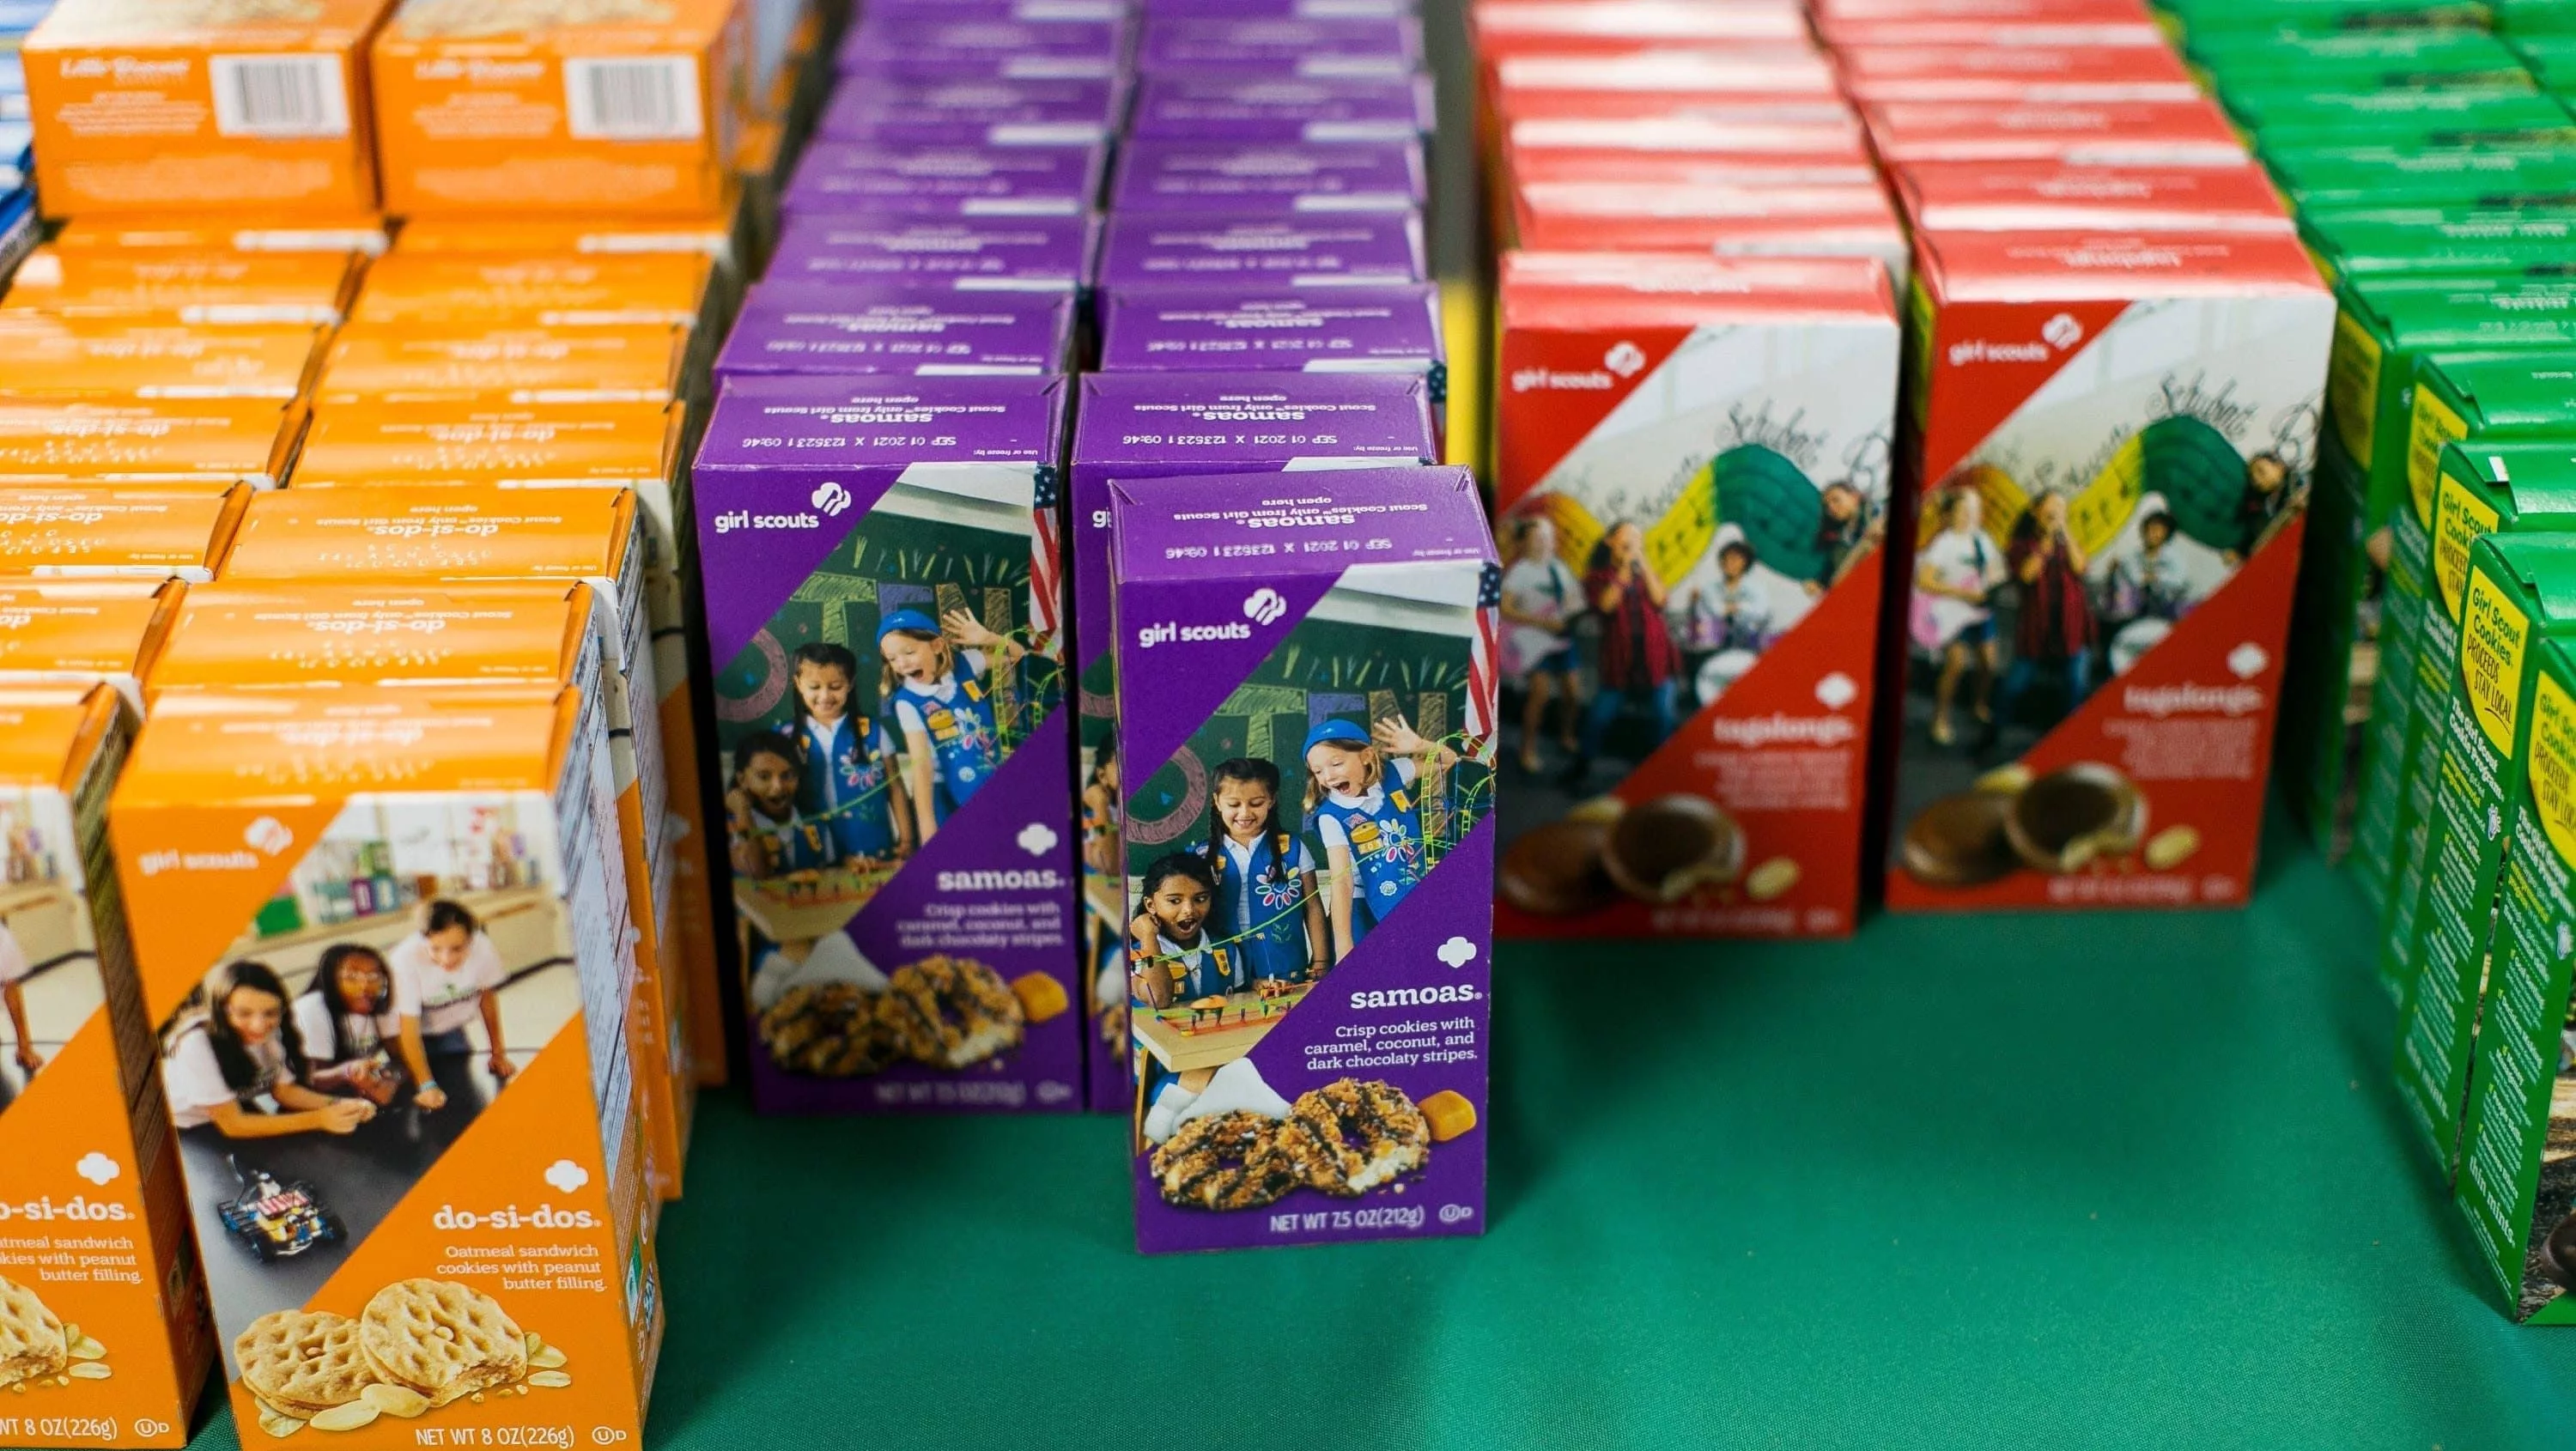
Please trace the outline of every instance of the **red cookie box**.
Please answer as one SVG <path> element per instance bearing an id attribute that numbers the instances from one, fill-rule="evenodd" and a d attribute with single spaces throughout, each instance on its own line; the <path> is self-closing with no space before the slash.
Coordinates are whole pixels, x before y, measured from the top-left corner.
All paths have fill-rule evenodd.
<path id="1" fill-rule="evenodd" d="M 2057 160 L 2086 165 L 2171 166 L 2239 166 L 2248 155 L 2227 117 L 2212 101 L 2198 100 L 2067 103 L 2027 103 L 1872 101 L 1860 107 L 1863 120 L 1881 159 L 1898 169 L 1921 162 Z"/>
<path id="2" fill-rule="evenodd" d="M 1962 101 L 2011 102 L 2190 101 L 2201 93 L 2181 59 L 2167 48 L 2140 45 L 2055 47 L 1963 45 L 1895 46 L 1863 41 L 1843 48 L 1837 55 L 1844 87 L 1858 101 Z"/>
<path id="3" fill-rule="evenodd" d="M 1863 257 L 1875 260 L 1900 280 L 1908 263 L 1906 233 L 1892 205 L 1875 189 L 1823 188 L 1792 189 L 1776 208 L 1744 189 L 1715 189 L 1697 196 L 1678 192 L 1669 208 L 1647 199 L 1655 189 L 1641 188 L 1633 210 L 1601 206 L 1528 209 L 1513 218 L 1518 246 L 1534 249 L 1604 252 L 1693 252 L 1715 257 Z"/>
<path id="4" fill-rule="evenodd" d="M 1888 827 L 1886 902 L 1894 910 L 2241 905 L 2249 888 L 2335 305 L 2302 246 L 2288 233 L 1928 231 L 1918 238 L 1903 483 L 1891 520 L 1872 799 Z M 1941 675 L 1958 662 L 1946 732 L 1936 730 Z M 1961 594 L 1921 589 L 1929 576 Z"/>
<path id="5" fill-rule="evenodd" d="M 2144 231 L 2243 231 L 2288 233 L 2295 229 L 2265 169 L 2250 161 L 2237 167 L 2084 167 L 2054 162 L 1924 162 L 1901 169 L 1892 175 L 1900 206 L 1918 231 L 2039 231 L 2094 227 Z"/>
<path id="6" fill-rule="evenodd" d="M 1900 332 L 1884 270 L 1865 259 L 1535 252 L 1506 254 L 1499 279 L 1496 506 L 1506 549 L 1504 676 L 1515 692 L 1502 715 L 1504 875 L 1497 930 L 1511 936 L 1836 936 L 1852 930 L 1861 882 L 1865 740 L 1879 595 L 1878 528 L 1887 499 Z M 1636 524 L 1639 562 L 1664 587 L 1663 631 L 1675 650 L 1654 690 L 1605 693 L 1605 638 L 1578 624 L 1554 635 L 1511 616 L 1576 587 L 1580 604 L 1598 609 L 1594 585 L 1618 576 L 1616 534 Z M 1522 703 L 1546 681 L 1549 657 L 1561 660 L 1554 696 L 1569 670 L 1593 703 L 1570 734 L 1552 706 L 1533 735 Z M 1683 831 L 1706 833 L 1711 850 L 1699 861 L 1641 868 L 1635 848 L 1677 812 Z M 1544 523 L 1559 571 L 1525 531 Z M 1586 823 L 1633 818 L 1637 837 Z M 1599 874 L 1584 875 L 1586 851 L 1602 854 Z"/>
<path id="7" fill-rule="evenodd" d="M 1469 8 L 1468 23 L 1475 53 L 1488 58 L 1524 52 L 1583 53 L 1610 55 L 1753 44 L 1803 44 L 1810 40 L 1806 14 L 1794 0 L 1740 0 L 1718 5 L 1681 0 L 1480 0 Z"/>

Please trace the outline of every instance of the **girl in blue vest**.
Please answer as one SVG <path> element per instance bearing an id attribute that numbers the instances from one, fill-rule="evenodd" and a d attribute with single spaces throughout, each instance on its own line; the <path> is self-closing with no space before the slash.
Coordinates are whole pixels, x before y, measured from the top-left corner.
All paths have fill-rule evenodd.
<path id="1" fill-rule="evenodd" d="M 762 730 L 742 739 L 735 749 L 733 777 L 724 801 L 728 811 L 729 861 L 736 875 L 757 879 L 831 867 L 841 860 L 836 838 L 826 823 L 809 819 L 799 807 L 801 772 L 797 743 L 780 733 Z"/>
<path id="2" fill-rule="evenodd" d="M 1211 921 L 1217 886 L 1204 856 L 1180 851 L 1155 859 L 1142 874 L 1130 941 L 1131 1016 L 1244 990 L 1251 984 L 1242 955 L 1218 941 Z M 1145 1117 L 1142 1126 L 1149 1141 L 1159 1142 L 1176 1128 L 1178 1115 L 1207 1088 L 1218 1069 L 1204 1066 L 1176 1073 L 1164 1068 L 1150 1053 L 1143 1055 Z"/>
<path id="3" fill-rule="evenodd" d="M 882 724 L 849 711 L 858 668 L 854 654 L 843 645 L 816 642 L 800 646 L 791 659 L 794 722 L 791 732 L 799 748 L 802 774 L 798 806 L 805 814 L 826 822 L 845 861 L 907 854 L 912 822 L 903 807 L 901 786 L 889 768 L 893 740 Z"/>
<path id="4" fill-rule="evenodd" d="M 1205 859 L 1183 851 L 1158 858 L 1143 873 L 1131 944 L 1132 985 L 1138 1005 L 1161 1008 L 1248 988 L 1251 979 L 1240 954 L 1210 940 L 1209 923 L 1217 888 Z"/>
<path id="5" fill-rule="evenodd" d="M 1281 775 L 1274 763 L 1235 758 L 1216 766 L 1211 785 L 1210 832 L 1204 856 L 1215 884 L 1214 930 L 1241 955 L 1252 979 L 1297 981 L 1321 976 L 1331 965 L 1328 931 L 1312 855 L 1298 836 L 1283 829 L 1279 817 Z"/>
<path id="6" fill-rule="evenodd" d="M 993 671 L 1009 667 L 1026 653 L 1024 648 L 986 628 L 969 611 L 951 610 L 940 623 L 921 610 L 905 608 L 889 612 L 881 622 L 876 636 L 884 663 L 880 696 L 900 733 L 907 764 L 907 784 L 919 842 L 926 844 L 939 826 L 990 780 L 1002 759 L 991 683 Z"/>
<path id="7" fill-rule="evenodd" d="M 1334 962 L 1339 962 L 1404 900 L 1426 871 L 1420 803 L 1414 789 L 1424 765 L 1447 766 L 1458 760 L 1455 750 L 1429 742 L 1399 717 L 1378 721 L 1372 732 L 1344 719 L 1328 719 L 1312 728 L 1303 746 L 1308 775 L 1305 812 L 1326 849 L 1327 865 L 1333 880 L 1327 911 L 1331 924 Z"/>

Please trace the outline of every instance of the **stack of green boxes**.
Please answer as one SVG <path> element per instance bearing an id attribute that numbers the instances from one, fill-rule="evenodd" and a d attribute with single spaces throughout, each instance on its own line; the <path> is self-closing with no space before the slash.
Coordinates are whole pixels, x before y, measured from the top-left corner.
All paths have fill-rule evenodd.
<path id="1" fill-rule="evenodd" d="M 2299 655 L 2283 725 L 2284 777 L 2315 837 L 2336 857 L 2351 845 L 2377 664 L 2374 637 L 2383 582 L 2398 569 L 2391 531 L 2403 493 L 2412 359 L 2466 349 L 2576 347 L 2576 279 L 2554 281 L 2576 226 L 2576 119 L 2537 80 L 2506 38 L 2490 31 L 2491 7 L 2467 3 L 2356 4 L 2349 0 L 2172 0 L 2185 47 L 2289 197 L 2308 239 L 2345 297 L 2302 582 Z M 2385 901 L 2381 871 L 2364 865 L 2374 901 Z"/>
<path id="2" fill-rule="evenodd" d="M 2342 303 L 2301 591 L 2293 692 L 2281 733 L 2295 805 L 2329 853 L 2344 854 L 2383 918 L 2378 971 L 2401 1006 L 2396 1072 L 2403 1092 L 2519 1318 L 2575 1321 L 2576 1183 L 2576 1081 L 2568 1019 L 2576 873 L 2576 117 L 2576 5 L 2560 0 L 2394 3 L 2347 0 L 2168 0 L 2184 45 L 2281 185 Z"/>

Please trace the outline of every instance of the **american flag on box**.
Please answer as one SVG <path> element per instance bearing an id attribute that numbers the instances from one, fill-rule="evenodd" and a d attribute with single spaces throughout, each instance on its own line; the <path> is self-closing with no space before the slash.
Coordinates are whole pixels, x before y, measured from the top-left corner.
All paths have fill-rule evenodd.
<path id="1" fill-rule="evenodd" d="M 1033 525 L 1030 589 L 1031 649 L 1044 651 L 1060 629 L 1063 605 L 1062 547 L 1063 527 L 1060 516 L 1063 494 L 1059 474 L 1053 467 L 1041 466 L 1036 471 L 1032 513 Z"/>
<path id="2" fill-rule="evenodd" d="M 1493 763 L 1496 734 L 1494 714 L 1497 695 L 1498 619 L 1502 574 L 1501 565 L 1489 562 L 1481 568 L 1463 724 L 1469 750 L 1465 754 L 1490 767 Z"/>

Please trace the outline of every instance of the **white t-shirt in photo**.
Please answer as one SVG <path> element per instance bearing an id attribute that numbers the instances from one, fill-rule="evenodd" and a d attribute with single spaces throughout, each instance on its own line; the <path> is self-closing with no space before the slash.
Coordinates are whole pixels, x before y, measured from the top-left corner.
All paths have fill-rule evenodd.
<path id="1" fill-rule="evenodd" d="M 393 1007 L 397 1016 L 418 1016 L 424 1037 L 462 1029 L 480 1017 L 479 997 L 506 985 L 507 975 L 499 953 L 487 934 L 477 930 L 461 963 L 452 973 L 433 964 L 426 937 L 417 931 L 396 944 L 385 956 L 393 979 Z"/>
<path id="2" fill-rule="evenodd" d="M 21 946 L 4 923 L 0 923 L 0 984 L 16 983 L 28 977 L 32 969 Z"/>
<path id="3" fill-rule="evenodd" d="M 371 1016 L 339 1020 L 319 992 L 309 992 L 297 998 L 293 1004 L 295 1019 L 309 1061 L 318 1064 L 338 1064 L 369 1057 L 380 1049 L 391 1052 L 398 1041 L 400 1016 L 391 1006 Z"/>
<path id="4" fill-rule="evenodd" d="M 990 678 L 987 658 L 981 650 L 967 649 L 957 652 L 958 666 L 922 691 L 945 704 L 953 704 L 959 695 L 962 679 L 969 673 Z M 907 733 L 930 734 L 917 702 L 910 699 L 896 699 L 894 709 L 899 727 Z M 904 689 L 916 689 L 905 682 Z"/>
<path id="5" fill-rule="evenodd" d="M 1362 795 L 1354 796 L 1336 792 L 1329 794 L 1329 799 L 1336 805 L 1348 810 L 1362 810 L 1374 816 L 1384 803 L 1386 795 L 1385 776 L 1382 772 L 1380 783 Z M 1348 837 L 1340 822 L 1331 816 L 1319 813 L 1313 818 L 1317 834 L 1328 848 L 1349 849 Z M 1388 763 L 1399 789 L 1413 785 L 1420 773 L 1419 761 L 1410 756 L 1396 756 Z"/>
<path id="6" fill-rule="evenodd" d="M 164 1082 L 175 1128 L 184 1129 L 211 1124 L 213 1109 L 240 1102 L 246 1093 L 234 1089 L 226 1080 L 207 1033 L 201 1025 L 184 1031 L 164 1066 Z M 287 1070 L 282 1040 L 275 1036 L 249 1050 L 263 1072 L 257 1094 L 269 1094 L 280 1081 L 293 1078 Z"/>
<path id="7" fill-rule="evenodd" d="M 1520 615 L 1550 620 L 1561 626 L 1583 607 L 1582 589 L 1572 569 L 1561 559 L 1551 556 L 1541 560 L 1518 559 L 1504 570 L 1500 584 L 1502 600 Z M 1569 643 L 1565 634 L 1507 620 L 1505 627 L 1511 655 L 1505 669 L 1516 675 L 1523 674 Z"/>
<path id="8" fill-rule="evenodd" d="M 2002 551 L 1978 531 L 1942 530 L 1921 546 L 1917 553 L 1918 566 L 1928 565 L 1941 582 L 1954 588 L 1983 593 L 2004 561 Z M 1993 616 L 1990 607 L 1945 595 L 1926 596 L 1944 641 Z"/>

